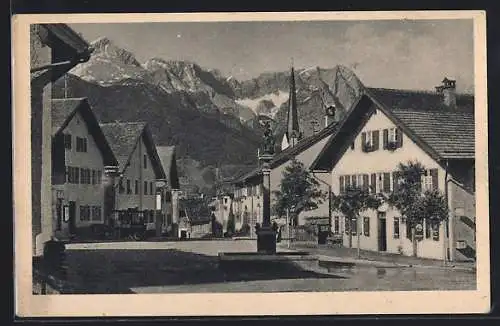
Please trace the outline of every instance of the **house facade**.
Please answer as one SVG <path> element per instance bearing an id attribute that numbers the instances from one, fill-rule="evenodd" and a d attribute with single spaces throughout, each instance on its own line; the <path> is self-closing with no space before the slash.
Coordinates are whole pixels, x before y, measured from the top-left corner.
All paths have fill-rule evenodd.
<path id="1" fill-rule="evenodd" d="M 175 151 L 175 146 L 156 146 L 156 149 L 166 176 L 165 184 L 163 188 L 158 187 L 161 203 L 162 216 L 165 218 L 162 221 L 162 232 L 166 232 L 167 228 L 175 223 L 179 224 L 179 193 L 180 187 Z"/>
<path id="2" fill-rule="evenodd" d="M 475 253 L 474 113 L 474 96 L 455 94 L 455 82 L 445 79 L 437 92 L 424 92 L 367 88 L 351 112 L 340 124 L 339 130 L 326 146 L 313 164 L 313 169 L 330 171 L 333 194 L 342 194 L 350 185 L 367 189 L 372 193 L 390 194 L 398 185 L 398 165 L 410 161 L 419 162 L 426 168 L 421 180 L 422 191 L 436 189 L 444 195 L 448 203 L 449 219 L 440 223 L 429 223 L 424 219 L 422 227 L 422 238 L 417 241 L 416 256 L 428 258 L 456 260 L 474 259 Z M 360 236 L 360 248 L 377 251 L 412 255 L 414 250 L 410 228 L 406 227 L 405 218 L 395 209 L 384 203 L 378 210 L 367 210 L 361 213 L 358 223 L 349 221 L 339 212 L 333 212 L 332 232 L 343 235 L 343 245 L 356 247 L 358 232 Z"/>
<path id="3" fill-rule="evenodd" d="M 51 153 L 52 137 L 51 110 L 52 84 L 68 71 L 80 63 L 86 61 L 90 58 L 91 50 L 87 42 L 65 24 L 31 24 L 30 29 L 30 50 L 31 126 L 31 144 L 32 220 L 32 248 L 34 256 L 40 256 L 43 252 L 44 243 L 53 236 L 52 213 L 53 209 L 51 183 Z"/>
<path id="4" fill-rule="evenodd" d="M 115 122 L 113 123 L 101 123 L 100 126 L 118 162 L 118 174 L 114 182 L 114 210 L 105 216 L 110 216 L 119 224 L 139 224 L 146 223 L 146 231 L 155 231 L 163 219 L 161 212 L 157 211 L 157 192 L 156 185 L 158 181 L 167 179 L 165 174 L 150 131 L 147 124 L 143 122 Z"/>
<path id="5" fill-rule="evenodd" d="M 90 231 L 92 225 L 105 223 L 105 183 L 105 167 L 117 165 L 117 161 L 100 128 L 97 120 L 86 98 L 66 98 L 62 99 L 52 99 L 52 181 L 53 191 L 56 195 L 53 225 L 56 238 L 66 238 Z"/>

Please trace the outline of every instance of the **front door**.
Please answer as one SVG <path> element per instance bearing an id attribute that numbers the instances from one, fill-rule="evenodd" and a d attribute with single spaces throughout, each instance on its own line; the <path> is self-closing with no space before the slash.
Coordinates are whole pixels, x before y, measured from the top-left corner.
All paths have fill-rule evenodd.
<path id="1" fill-rule="evenodd" d="M 76 205 L 74 201 L 69 201 L 69 210 L 68 227 L 69 233 L 73 235 L 74 234 L 76 233 Z"/>
<path id="2" fill-rule="evenodd" d="M 385 214 L 383 213 L 379 213 L 378 224 L 378 250 L 381 251 L 386 251 L 387 249 L 387 234 L 386 221 Z"/>

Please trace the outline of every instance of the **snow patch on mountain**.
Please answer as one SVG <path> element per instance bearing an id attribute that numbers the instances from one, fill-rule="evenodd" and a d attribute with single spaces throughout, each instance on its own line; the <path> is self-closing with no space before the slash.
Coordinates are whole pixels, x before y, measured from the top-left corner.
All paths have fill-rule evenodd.
<path id="1" fill-rule="evenodd" d="M 282 104 L 288 101 L 289 95 L 288 93 L 280 90 L 279 91 L 264 95 L 257 98 L 247 98 L 234 100 L 239 104 L 245 106 L 249 108 L 256 114 L 260 114 L 259 109 L 259 104 L 263 101 L 270 101 L 275 105 L 267 115 L 274 117 L 278 111 Z"/>

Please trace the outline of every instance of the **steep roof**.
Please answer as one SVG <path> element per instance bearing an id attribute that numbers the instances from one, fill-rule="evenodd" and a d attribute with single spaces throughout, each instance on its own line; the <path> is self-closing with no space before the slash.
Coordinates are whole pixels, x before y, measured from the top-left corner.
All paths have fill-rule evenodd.
<path id="1" fill-rule="evenodd" d="M 166 174 L 169 178 L 169 185 L 174 189 L 179 189 L 179 183 L 176 164 L 175 155 L 175 146 L 156 146 L 156 150 L 158 154 L 161 163 Z"/>
<path id="2" fill-rule="evenodd" d="M 474 109 L 474 96 L 466 94 L 457 94 L 457 106 L 451 109 L 443 104 L 442 95 L 435 93 L 369 88 L 369 92 L 404 125 L 410 129 L 418 138 L 435 151 L 438 156 L 445 159 L 462 158 L 474 158 L 475 140 Z"/>
<path id="3" fill-rule="evenodd" d="M 51 99 L 52 136 L 55 138 L 62 133 L 74 116 L 78 113 L 81 115 L 89 131 L 102 154 L 106 165 L 117 165 L 118 163 L 116 158 L 102 130 L 99 125 L 98 121 L 91 108 L 86 98 L 64 98 L 60 99 Z"/>
<path id="4" fill-rule="evenodd" d="M 101 128 L 118 160 L 120 171 L 124 172 L 128 165 L 132 154 L 136 147 L 142 137 L 146 146 L 146 149 L 150 158 L 157 178 L 161 179 L 165 178 L 165 173 L 162 166 L 151 134 L 149 131 L 147 123 L 139 121 L 137 122 L 124 122 L 102 123 L 100 124 Z"/>
<path id="5" fill-rule="evenodd" d="M 366 88 L 351 111 L 347 115 L 340 124 L 338 134 L 332 137 L 313 163 L 311 168 L 320 170 L 331 169 L 340 157 L 347 147 L 344 143 L 352 141 L 351 139 L 367 120 L 366 113 L 375 108 L 380 110 L 411 139 L 416 143 L 434 159 L 439 162 L 445 159 L 474 159 L 475 138 L 474 127 L 474 95 L 462 94 L 457 94 L 456 107 L 449 107 L 443 104 L 443 95 L 431 92 L 395 89 Z"/>

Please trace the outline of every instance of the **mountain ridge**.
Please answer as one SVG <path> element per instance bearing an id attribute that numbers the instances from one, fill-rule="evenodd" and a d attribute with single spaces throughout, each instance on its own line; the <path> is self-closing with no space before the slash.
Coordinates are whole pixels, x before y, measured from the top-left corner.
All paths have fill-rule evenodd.
<path id="1" fill-rule="evenodd" d="M 63 97 L 63 88 L 68 85 L 70 95 L 87 96 L 99 118 L 106 121 L 119 119 L 132 120 L 141 118 L 151 124 L 154 137 L 159 145 L 179 145 L 179 158 L 187 165 L 185 170 L 195 174 L 196 169 L 202 176 L 193 181 L 200 188 L 209 188 L 213 181 L 216 167 L 237 173 L 257 164 L 256 152 L 262 140 L 262 127 L 259 122 L 259 115 L 266 115 L 276 121 L 274 131 L 276 143 L 280 145 L 286 121 L 290 80 L 290 71 L 265 72 L 254 78 L 240 81 L 232 76 L 226 76 L 216 69 L 202 67 L 193 61 L 169 60 L 153 57 L 140 64 L 132 52 L 118 47 L 108 38 L 102 37 L 90 43 L 95 49 L 90 60 L 77 66 L 69 72 L 67 83 L 58 82 L 54 95 Z M 312 122 L 323 120 L 325 106 L 336 105 L 339 117 L 345 114 L 363 87 L 356 75 L 346 67 L 335 65 L 334 68 L 307 67 L 294 70 L 300 124 L 305 138 L 315 132 Z"/>

